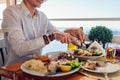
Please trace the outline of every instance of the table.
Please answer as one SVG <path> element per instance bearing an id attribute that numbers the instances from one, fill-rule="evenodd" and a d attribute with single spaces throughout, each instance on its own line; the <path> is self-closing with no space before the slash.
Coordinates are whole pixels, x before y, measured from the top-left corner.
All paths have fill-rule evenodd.
<path id="1" fill-rule="evenodd" d="M 105 80 L 104 75 L 102 74 L 94 73 L 85 71 L 77 72 L 76 72 L 72 74 L 60 77 L 40 77 L 27 74 L 22 71 L 21 71 L 20 67 L 23 62 L 19 62 L 17 63 L 1 67 L 0 70 L 0 75 L 10 79 L 17 80 Z M 111 80 L 119 80 L 120 78 L 120 69 L 119 71 L 108 75 L 110 79 Z M 99 57 L 101 58 L 97 59 L 98 60 L 104 60 L 104 57 Z M 116 65 L 120 66 L 120 62 L 116 64 Z"/>
<path id="2" fill-rule="evenodd" d="M 17 80 L 99 80 L 96 78 L 88 77 L 84 75 L 79 72 L 74 73 L 66 76 L 58 77 L 42 77 L 34 76 L 27 74 L 22 71 L 21 71 L 20 67 L 23 62 L 20 62 L 13 64 L 1 67 L 0 70 L 0 75 L 10 79 Z"/>

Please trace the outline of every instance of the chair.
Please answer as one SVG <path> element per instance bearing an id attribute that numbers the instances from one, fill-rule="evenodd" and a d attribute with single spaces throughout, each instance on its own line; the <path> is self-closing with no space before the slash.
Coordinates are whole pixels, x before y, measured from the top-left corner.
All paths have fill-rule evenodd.
<path id="1" fill-rule="evenodd" d="M 8 53 L 6 52 L 6 48 L 4 38 L 0 38 L 0 51 L 2 59 L 3 65 L 5 64 L 5 57 L 4 54 L 5 56 L 4 52 Z"/>
<path id="2" fill-rule="evenodd" d="M 3 64 L 4 66 L 4 59 L 5 61 L 4 56 L 3 49 L 1 48 L 0 47 L 1 56 L 2 58 Z"/>

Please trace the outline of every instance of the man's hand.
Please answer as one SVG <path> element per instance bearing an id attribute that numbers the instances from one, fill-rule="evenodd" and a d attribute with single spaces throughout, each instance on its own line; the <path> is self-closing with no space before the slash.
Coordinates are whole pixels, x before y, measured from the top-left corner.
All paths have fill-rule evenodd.
<path id="1" fill-rule="evenodd" d="M 69 33 L 59 32 L 53 32 L 54 35 L 56 40 L 62 41 L 60 42 L 63 43 L 71 43 L 72 42 L 77 43 L 75 37 L 71 36 Z"/>
<path id="2" fill-rule="evenodd" d="M 85 37 L 82 27 L 78 28 L 71 28 L 64 31 L 67 33 L 68 33 L 77 38 L 82 42 L 84 42 Z"/>

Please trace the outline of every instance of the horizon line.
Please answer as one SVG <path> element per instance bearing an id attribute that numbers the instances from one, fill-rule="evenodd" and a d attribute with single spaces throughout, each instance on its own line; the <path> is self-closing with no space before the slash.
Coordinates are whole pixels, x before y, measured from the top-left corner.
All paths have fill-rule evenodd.
<path id="1" fill-rule="evenodd" d="M 114 17 L 112 18 L 51 18 L 48 20 L 53 21 L 120 21 L 120 18 L 116 18 Z"/>

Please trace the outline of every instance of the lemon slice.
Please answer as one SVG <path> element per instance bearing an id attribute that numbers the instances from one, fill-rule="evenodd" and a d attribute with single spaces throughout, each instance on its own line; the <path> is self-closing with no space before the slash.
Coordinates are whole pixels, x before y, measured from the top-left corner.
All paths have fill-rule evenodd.
<path id="1" fill-rule="evenodd" d="M 67 65 L 60 65 L 59 68 L 61 71 L 66 72 L 70 71 L 72 68 L 71 66 Z"/>
<path id="2" fill-rule="evenodd" d="M 68 46 L 68 50 L 72 50 L 77 49 L 77 46 L 71 43 L 69 43 Z"/>

